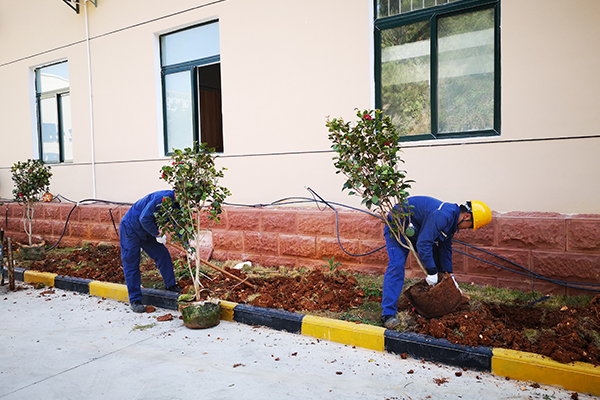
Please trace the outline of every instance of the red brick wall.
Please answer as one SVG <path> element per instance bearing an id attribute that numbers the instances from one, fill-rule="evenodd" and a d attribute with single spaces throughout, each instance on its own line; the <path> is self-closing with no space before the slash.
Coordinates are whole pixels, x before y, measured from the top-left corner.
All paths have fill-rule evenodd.
<path id="1" fill-rule="evenodd" d="M 337 241 L 335 213 L 330 210 L 283 208 L 255 208 L 226 207 L 219 223 L 212 226 L 214 251 L 212 257 L 218 260 L 247 260 L 267 266 L 322 267 L 333 256 L 345 269 L 373 273 L 384 273 L 387 263 L 387 252 L 383 249 L 365 257 L 354 257 L 343 252 Z M 553 213 L 495 213 L 491 224 L 475 232 L 463 230 L 455 236 L 457 240 L 490 251 L 516 263 L 540 275 L 559 280 L 600 284 L 600 215 L 565 215 Z M 67 218 L 71 212 L 60 246 L 79 246 L 85 242 L 111 242 L 118 245 L 118 236 L 114 229 L 111 214 L 117 227 L 128 207 L 113 205 L 83 205 L 73 208 L 73 204 L 47 203 L 39 206 L 35 213 L 34 234 L 52 245 L 61 237 Z M 482 284 L 559 294 L 574 294 L 589 293 L 517 274 L 458 253 L 454 253 L 454 273 L 459 282 Z M 366 253 L 384 245 L 383 224 L 377 219 L 361 212 L 339 210 L 339 231 L 341 243 L 348 252 L 355 254 Z M 23 241 L 27 240 L 22 228 L 22 207 L 10 203 L 0 209 L 0 227 L 14 240 Z M 475 249 L 456 243 L 454 249 L 521 272 L 518 267 Z M 407 277 L 419 277 L 423 275 L 412 258 L 407 266 Z"/>

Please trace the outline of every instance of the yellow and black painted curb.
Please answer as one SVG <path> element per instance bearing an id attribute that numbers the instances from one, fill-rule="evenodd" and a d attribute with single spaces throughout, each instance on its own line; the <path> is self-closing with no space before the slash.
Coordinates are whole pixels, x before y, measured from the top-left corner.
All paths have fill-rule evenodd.
<path id="1" fill-rule="evenodd" d="M 496 375 L 518 380 L 535 382 L 563 387 L 568 390 L 600 396 L 600 368 L 586 363 L 578 362 L 567 364 L 559 363 L 545 356 L 512 350 L 481 347 L 476 348 L 452 344 L 448 341 L 414 333 L 403 333 L 379 327 L 273 309 L 259 307 L 225 301 L 221 301 L 222 311 L 222 319 L 252 325 L 258 325 L 288 332 L 310 336 L 343 344 L 396 354 L 401 354 L 431 362 L 437 362 L 452 366 L 490 372 Z M 31 283 L 43 283 L 47 286 L 128 302 L 128 297 L 126 285 L 60 276 L 56 274 L 33 271 L 15 268 L 15 279 Z M 144 304 L 173 310 L 177 310 L 177 293 L 160 290 L 143 288 L 142 291 Z"/>

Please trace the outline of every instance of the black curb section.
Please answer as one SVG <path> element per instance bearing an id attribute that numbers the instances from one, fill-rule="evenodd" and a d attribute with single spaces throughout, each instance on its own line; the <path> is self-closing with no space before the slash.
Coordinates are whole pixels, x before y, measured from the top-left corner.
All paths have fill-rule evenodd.
<path id="1" fill-rule="evenodd" d="M 414 358 L 420 358 L 432 362 L 439 362 L 448 365 L 463 367 L 488 372 L 492 372 L 492 358 L 493 354 L 492 349 L 485 347 L 470 347 L 453 344 L 447 340 L 443 339 L 438 339 L 420 334 L 403 332 L 403 333 L 387 329 L 384 334 L 386 352 L 397 354 L 406 354 Z"/>
<path id="2" fill-rule="evenodd" d="M 179 294 L 175 292 L 163 290 L 146 288 L 142 288 L 142 300 L 143 304 L 173 310 L 178 310 L 178 306 L 177 301 Z"/>
<path id="3" fill-rule="evenodd" d="M 89 283 L 93 281 L 93 280 L 71 277 L 66 277 L 58 275 L 54 280 L 54 286 L 57 288 L 72 291 L 89 294 Z"/>
<path id="4" fill-rule="evenodd" d="M 242 304 L 238 304 L 233 309 L 234 313 L 233 318 L 234 321 L 250 325 L 259 325 L 268 327 L 273 329 L 295 333 L 302 333 L 302 321 L 305 315 L 284 310 L 272 309 Z"/>
<path id="5" fill-rule="evenodd" d="M 24 275 L 25 269 L 21 268 L 14 268 L 14 274 L 15 280 L 25 281 L 24 280 Z M 7 275 L 9 269 L 5 268 L 5 269 Z"/>

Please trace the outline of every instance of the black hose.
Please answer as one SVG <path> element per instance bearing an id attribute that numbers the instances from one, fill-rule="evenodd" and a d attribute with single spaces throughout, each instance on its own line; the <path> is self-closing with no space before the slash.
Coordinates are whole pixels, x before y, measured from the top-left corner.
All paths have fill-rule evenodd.
<path id="1" fill-rule="evenodd" d="M 384 245 L 369 252 L 360 254 L 354 254 L 347 251 L 342 245 L 339 232 L 339 217 L 337 209 L 332 205 L 343 207 L 368 214 L 377 218 L 382 219 L 381 217 L 370 212 L 347 205 L 342 204 L 325 200 L 310 188 L 306 187 L 307 190 L 314 196 L 318 197 L 320 199 L 301 197 L 289 197 L 280 199 L 270 203 L 249 205 L 245 204 L 223 203 L 224 205 L 256 208 L 260 208 L 278 205 L 284 205 L 310 203 L 324 204 L 334 211 L 336 219 L 336 234 L 338 243 L 343 252 L 354 257 L 360 257 L 372 254 L 385 248 L 386 246 Z"/>
<path id="2" fill-rule="evenodd" d="M 472 245 L 466 245 L 468 246 L 499 258 L 517 266 L 527 272 L 523 272 L 499 265 L 490 261 L 474 256 L 453 248 L 453 251 L 502 269 L 506 270 L 513 273 L 526 276 L 530 278 L 543 280 L 562 286 L 574 289 L 576 289 L 596 292 L 600 292 L 600 290 L 583 287 L 580 286 L 591 286 L 596 287 L 600 285 L 589 283 L 582 283 L 566 281 L 557 280 L 545 277 L 530 270 L 522 266 L 486 250 L 477 247 Z M 454 239 L 457 243 L 466 244 Z"/>
<path id="3" fill-rule="evenodd" d="M 65 234 L 70 217 L 74 210 L 82 203 L 93 202 L 97 202 L 109 204 L 126 205 L 132 205 L 132 203 L 128 203 L 111 201 L 98 199 L 85 199 L 78 202 L 73 201 L 59 194 L 55 198 L 60 202 L 62 198 L 68 202 L 75 203 L 68 215 L 65 221 L 65 224 L 61 235 L 56 243 L 48 249 L 48 251 L 53 250 L 61 241 Z M 112 209 L 109 209 L 109 211 L 115 232 L 118 233 L 112 213 Z"/>
<path id="4" fill-rule="evenodd" d="M 68 222 L 73 212 L 78 205 L 79 204 L 75 204 L 70 211 L 66 219 L 64 227 L 62 232 L 61 235 L 56 243 L 47 250 L 50 251 L 52 250 L 59 244 L 63 237 L 66 231 Z"/>

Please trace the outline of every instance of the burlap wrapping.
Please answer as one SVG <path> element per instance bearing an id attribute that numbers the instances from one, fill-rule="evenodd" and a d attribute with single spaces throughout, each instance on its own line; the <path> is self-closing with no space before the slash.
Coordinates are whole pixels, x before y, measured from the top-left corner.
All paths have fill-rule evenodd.
<path id="1" fill-rule="evenodd" d="M 463 297 L 461 293 L 456 287 L 450 274 L 439 274 L 439 276 L 443 276 L 442 280 L 435 286 L 429 286 L 425 280 L 420 281 L 414 285 L 406 289 L 405 295 L 418 313 L 427 318 L 436 318 L 454 312 L 463 304 L 468 301 L 468 297 Z"/>

